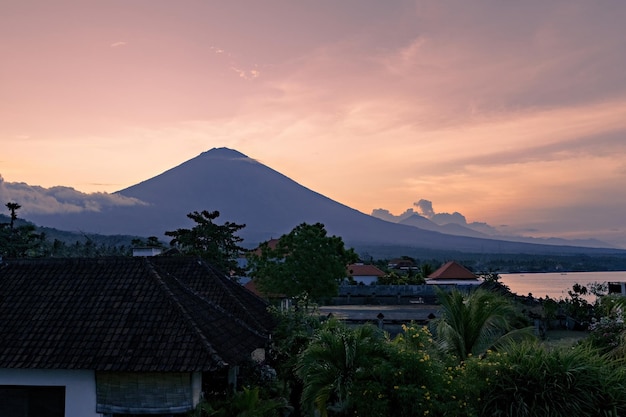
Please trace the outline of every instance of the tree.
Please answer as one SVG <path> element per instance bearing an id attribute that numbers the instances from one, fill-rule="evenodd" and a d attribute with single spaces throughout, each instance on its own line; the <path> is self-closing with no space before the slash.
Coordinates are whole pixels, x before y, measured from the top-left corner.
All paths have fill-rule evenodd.
<path id="1" fill-rule="evenodd" d="M 10 210 L 10 223 L 9 225 L 10 229 L 14 229 L 15 222 L 17 219 L 17 212 L 21 207 L 22 206 L 17 203 L 13 202 L 6 203 L 6 207 Z"/>
<path id="2" fill-rule="evenodd" d="M 10 202 L 5 205 L 10 211 L 10 223 L 0 223 L 0 255 L 10 258 L 19 258 L 41 256 L 45 239 L 45 233 L 36 233 L 36 229 L 34 225 L 28 223 L 21 225 L 16 225 L 17 216 L 17 212 L 21 207 L 18 203 Z"/>
<path id="3" fill-rule="evenodd" d="M 585 297 L 588 293 L 588 290 L 586 286 L 576 283 L 572 286 L 572 290 L 568 290 L 569 298 L 564 299 L 564 309 L 567 315 L 573 319 L 574 323 L 574 328 L 579 330 L 587 328 L 590 319 L 592 315 L 593 306 L 587 301 Z"/>
<path id="4" fill-rule="evenodd" d="M 164 246 L 157 236 L 150 236 L 145 240 L 144 240 L 140 238 L 133 238 L 130 244 L 134 247 L 138 247 L 159 248 L 163 248 Z"/>
<path id="5" fill-rule="evenodd" d="M 323 224 L 317 223 L 313 225 L 302 223 L 289 233 L 281 237 L 275 247 L 271 248 L 267 242 L 261 245 L 259 253 L 251 253 L 248 258 L 250 275 L 255 281 L 259 289 L 266 294 L 279 294 L 289 297 L 293 297 L 303 294 L 316 301 L 326 297 L 337 295 L 339 283 L 347 276 L 347 265 L 356 261 L 358 257 L 352 249 L 347 250 L 341 238 L 334 236 L 328 236 Z"/>
<path id="6" fill-rule="evenodd" d="M 235 234 L 246 226 L 243 224 L 238 224 L 231 222 L 225 222 L 222 226 L 213 222 L 220 216 L 219 210 L 211 212 L 204 210 L 200 212 L 195 211 L 186 215 L 197 224 L 191 229 L 180 228 L 174 231 L 166 231 L 164 235 L 172 237 L 170 245 L 179 249 L 185 255 L 199 256 L 226 275 L 241 275 L 245 272 L 238 264 L 237 260 L 240 254 L 247 250 L 238 244 L 244 240 Z"/>
<path id="7" fill-rule="evenodd" d="M 435 271 L 434 270 L 431 264 L 427 263 L 425 263 L 420 266 L 420 270 L 421 274 L 424 278 L 426 278 L 431 274 Z"/>
<path id="8" fill-rule="evenodd" d="M 437 318 L 434 323 L 436 336 L 442 350 L 452 354 L 462 361 L 469 356 L 484 353 L 488 349 L 518 336 L 526 337 L 532 335 L 529 328 L 517 330 L 512 328 L 511 322 L 515 316 L 515 310 L 513 304 L 501 295 L 482 289 L 477 289 L 466 295 L 455 289 L 449 292 L 438 290 L 438 299 L 441 305 L 440 313 L 441 317 Z"/>
<path id="9" fill-rule="evenodd" d="M 299 357 L 295 373 L 302 379 L 304 386 L 301 402 L 303 410 L 317 409 L 322 417 L 326 417 L 329 411 L 339 415 L 346 415 L 350 405 L 353 385 L 371 367 L 377 362 L 386 358 L 385 340 L 383 333 L 371 325 L 365 325 L 352 329 L 334 320 L 330 320 L 314 335 L 312 341 Z"/>
<path id="10" fill-rule="evenodd" d="M 303 382 L 295 375 L 297 361 L 300 354 L 309 344 L 315 332 L 319 330 L 324 319 L 317 309 L 307 309 L 302 302 L 303 306 L 286 309 L 280 309 L 276 307 L 269 307 L 277 322 L 272 332 L 272 336 L 267 353 L 268 364 L 276 370 L 278 379 L 282 381 L 283 387 L 289 398 L 290 404 L 299 404 L 303 388 Z M 301 417 L 300 409 L 296 407 L 290 416 Z"/>

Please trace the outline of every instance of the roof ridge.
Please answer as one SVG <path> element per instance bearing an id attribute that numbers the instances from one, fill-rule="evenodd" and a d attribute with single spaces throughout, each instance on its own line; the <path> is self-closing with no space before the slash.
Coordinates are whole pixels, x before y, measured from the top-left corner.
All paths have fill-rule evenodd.
<path id="1" fill-rule="evenodd" d="M 210 353 L 212 358 L 221 366 L 227 366 L 228 364 L 217 352 L 213 346 L 207 338 L 191 315 L 156 269 L 154 265 L 146 258 L 144 258 L 143 263 L 164 292 L 176 305 L 185 321 L 196 336 Z M 176 280 L 179 285 L 181 284 Z"/>
<path id="2" fill-rule="evenodd" d="M 255 315 L 251 313 L 249 309 L 245 304 L 241 302 L 240 298 L 224 283 L 222 279 L 218 279 L 219 283 L 222 288 L 234 299 L 238 306 L 242 308 L 249 317 L 253 320 L 255 324 L 264 329 L 266 328 L 264 324 L 260 323 Z M 216 269 L 200 258 L 199 261 L 204 267 L 209 269 L 216 274 L 221 278 L 221 276 Z M 236 317 L 233 317 L 237 320 L 243 322 L 244 325 L 249 328 L 257 334 L 259 334 L 256 330 L 252 328 L 240 319 Z M 227 311 L 225 312 L 231 315 L 233 314 Z M 193 291 L 190 287 L 189 290 Z M 255 297 L 257 296 L 253 294 Z"/>
<path id="3" fill-rule="evenodd" d="M 209 299 L 181 281 L 179 278 L 166 271 L 162 271 L 167 277 L 169 279 L 174 281 L 178 288 L 192 296 L 201 302 L 220 312 L 244 327 L 255 335 L 263 338 L 266 335 L 264 335 L 254 328 L 250 326 L 245 322 L 215 302 Z M 201 265 L 208 265 L 200 259 L 195 260 Z M 151 265 L 156 270 L 159 266 L 151 264 Z M 253 315 L 249 315 L 254 318 L 256 323 L 260 325 L 256 320 Z M 239 302 L 238 298 L 233 296 L 238 302 Z M 160 273 L 159 278 L 163 279 Z M 221 282 L 219 283 L 225 288 Z M 233 294 L 229 291 L 231 295 Z"/>

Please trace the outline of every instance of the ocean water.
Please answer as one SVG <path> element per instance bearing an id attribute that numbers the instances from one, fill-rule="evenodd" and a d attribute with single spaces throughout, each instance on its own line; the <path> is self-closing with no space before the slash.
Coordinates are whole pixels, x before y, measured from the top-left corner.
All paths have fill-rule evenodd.
<path id="1" fill-rule="evenodd" d="M 535 273 L 513 274 L 499 274 L 501 278 L 501 282 L 509 287 L 511 291 L 520 295 L 527 295 L 531 292 L 534 297 L 542 298 L 547 295 L 552 298 L 557 299 L 569 297 L 567 291 L 572 289 L 572 286 L 577 283 L 588 287 L 589 283 L 600 282 L 622 282 L 626 281 L 626 271 L 612 271 L 606 272 L 580 272 L 558 273 Z M 586 299 L 593 301 L 596 297 L 592 295 Z"/>

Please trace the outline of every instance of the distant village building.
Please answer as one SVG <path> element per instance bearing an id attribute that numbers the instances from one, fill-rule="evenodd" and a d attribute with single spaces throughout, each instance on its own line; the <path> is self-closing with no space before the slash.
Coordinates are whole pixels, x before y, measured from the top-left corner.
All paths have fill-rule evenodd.
<path id="1" fill-rule="evenodd" d="M 133 247 L 132 250 L 132 255 L 136 257 L 156 256 L 161 254 L 163 252 L 163 248 L 159 247 Z"/>
<path id="2" fill-rule="evenodd" d="M 477 275 L 476 275 L 468 269 L 454 261 L 449 261 L 428 276 L 426 280 L 426 284 L 431 285 L 450 285 L 463 286 L 480 285 L 482 282 Z"/>
<path id="3" fill-rule="evenodd" d="M 353 279 L 355 283 L 360 284 L 368 285 L 373 284 L 377 282 L 379 278 L 385 275 L 385 273 L 374 265 L 358 263 L 348 265 L 347 269 L 349 278 L 350 277 Z"/>
<path id="4" fill-rule="evenodd" d="M 217 380 L 237 384 L 238 364 L 263 357 L 273 323 L 264 301 L 199 259 L 179 256 L 171 257 L 155 256 L 117 258 L 6 260 L 0 264 L 0 416 L 44 415 L 48 417 L 93 417 L 127 415 L 176 415 L 193 410 L 200 400 L 203 390 Z M 29 409 L 29 414 L 14 411 Z"/>
<path id="5" fill-rule="evenodd" d="M 609 282 L 608 285 L 608 294 L 611 295 L 619 295 L 626 296 L 626 282 Z"/>
<path id="6" fill-rule="evenodd" d="M 400 258 L 396 258 L 391 260 L 388 262 L 388 267 L 393 269 L 408 270 L 419 269 L 412 260 L 408 259 Z"/>

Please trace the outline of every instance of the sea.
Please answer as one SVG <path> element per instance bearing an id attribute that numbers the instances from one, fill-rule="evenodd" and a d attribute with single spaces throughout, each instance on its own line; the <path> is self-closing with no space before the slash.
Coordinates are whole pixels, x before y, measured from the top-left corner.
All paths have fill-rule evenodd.
<path id="1" fill-rule="evenodd" d="M 626 271 L 604 271 L 600 272 L 534 273 L 507 274 L 503 273 L 498 275 L 501 277 L 500 282 L 508 286 L 511 291 L 517 294 L 527 296 L 530 292 L 534 298 L 544 298 L 546 295 L 556 300 L 568 298 L 568 290 L 571 290 L 574 284 L 578 284 L 586 286 L 591 283 L 620 282 L 626 282 Z M 591 295 L 584 297 L 591 301 L 595 300 L 595 296 Z"/>

